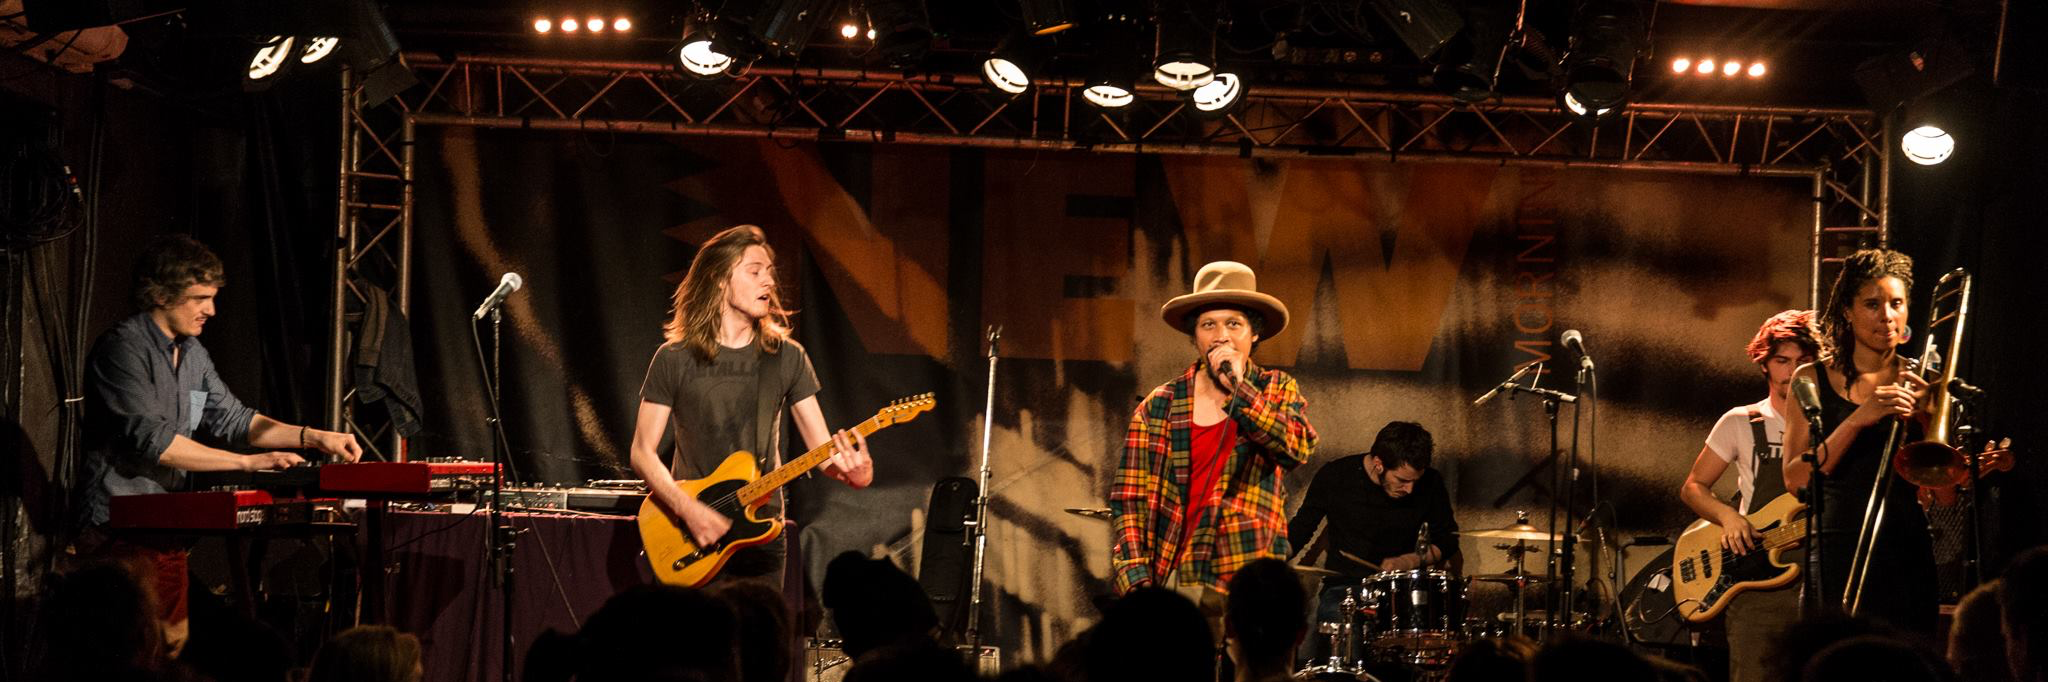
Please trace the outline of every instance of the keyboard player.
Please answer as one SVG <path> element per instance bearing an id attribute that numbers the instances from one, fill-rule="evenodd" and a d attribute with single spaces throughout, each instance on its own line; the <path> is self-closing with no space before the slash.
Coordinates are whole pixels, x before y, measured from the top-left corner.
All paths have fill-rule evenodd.
<path id="1" fill-rule="evenodd" d="M 184 489 L 188 472 L 281 469 L 306 462 L 291 449 L 320 452 L 337 461 L 357 461 L 362 451 L 353 435 L 289 424 L 264 415 L 240 402 L 221 380 L 198 337 L 215 311 L 215 297 L 225 283 L 223 264 L 208 248 L 187 236 L 173 234 L 152 241 L 136 265 L 131 298 L 139 311 L 100 335 L 88 356 L 85 377 L 85 435 L 82 467 L 80 555 L 117 561 L 132 568 L 159 595 L 167 642 L 174 653 L 186 639 L 186 549 L 172 541 L 112 539 L 103 531 L 113 496 L 172 492 Z M 238 454 L 214 446 L 265 450 L 257 454 Z"/>

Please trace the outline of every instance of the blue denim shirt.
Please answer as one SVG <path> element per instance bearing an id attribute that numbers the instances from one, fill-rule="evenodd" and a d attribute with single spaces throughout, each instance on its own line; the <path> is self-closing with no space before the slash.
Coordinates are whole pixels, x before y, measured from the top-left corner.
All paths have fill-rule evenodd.
<path id="1" fill-rule="evenodd" d="M 98 337 L 85 365 L 86 398 L 83 485 L 85 522 L 95 525 L 107 522 L 110 496 L 168 492 L 184 488 L 186 473 L 159 464 L 159 459 L 177 435 L 219 446 L 246 445 L 249 426 L 257 411 L 242 404 L 221 381 L 206 349 L 193 337 L 168 338 L 146 312 L 125 319 Z M 178 350 L 178 363 L 173 366 L 173 350 Z"/>

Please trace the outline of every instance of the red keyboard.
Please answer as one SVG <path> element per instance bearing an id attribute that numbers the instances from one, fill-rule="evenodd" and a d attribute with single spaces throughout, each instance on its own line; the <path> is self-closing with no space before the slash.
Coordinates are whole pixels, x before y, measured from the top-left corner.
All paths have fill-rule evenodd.
<path id="1" fill-rule="evenodd" d="M 496 464 L 485 462 L 368 462 L 327 464 L 319 468 L 319 490 L 331 494 L 355 495 L 421 496 L 460 491 L 488 488 L 499 469 Z"/>
<path id="2" fill-rule="evenodd" d="M 109 526 L 116 529 L 217 531 L 238 530 L 269 526 L 307 525 L 317 521 L 332 521 L 340 516 L 340 502 L 330 499 L 277 501 L 267 492 L 255 490 L 236 491 L 171 493 L 113 496 L 110 501 Z"/>

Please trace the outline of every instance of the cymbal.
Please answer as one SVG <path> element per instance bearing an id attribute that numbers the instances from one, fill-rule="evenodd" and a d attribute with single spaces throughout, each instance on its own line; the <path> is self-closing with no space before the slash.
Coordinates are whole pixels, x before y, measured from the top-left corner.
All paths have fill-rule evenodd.
<path id="1" fill-rule="evenodd" d="M 1457 534 L 1467 537 L 1521 540 L 1554 541 L 1561 539 L 1561 535 L 1540 530 L 1527 523 L 1517 523 L 1504 528 L 1472 531 L 1461 531 Z"/>
<path id="2" fill-rule="evenodd" d="M 1500 573 L 1484 574 L 1468 576 L 1470 580 L 1482 582 L 1515 583 L 1539 583 L 1547 581 L 1545 576 L 1532 574 Z"/>
<path id="3" fill-rule="evenodd" d="M 1106 508 L 1066 508 L 1063 510 L 1068 513 L 1087 518 L 1107 521 L 1112 518 L 1110 510 Z"/>

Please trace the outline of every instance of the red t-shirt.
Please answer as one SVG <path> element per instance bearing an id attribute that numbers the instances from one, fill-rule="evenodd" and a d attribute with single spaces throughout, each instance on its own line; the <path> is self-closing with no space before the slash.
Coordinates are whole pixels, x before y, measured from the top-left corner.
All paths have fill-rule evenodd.
<path id="1" fill-rule="evenodd" d="M 1181 551 L 1184 556 L 1204 512 L 1210 505 L 1210 495 L 1221 478 L 1230 453 L 1236 442 L 1234 420 L 1227 418 L 1215 424 L 1207 426 L 1193 425 L 1190 455 L 1191 463 Z"/>

